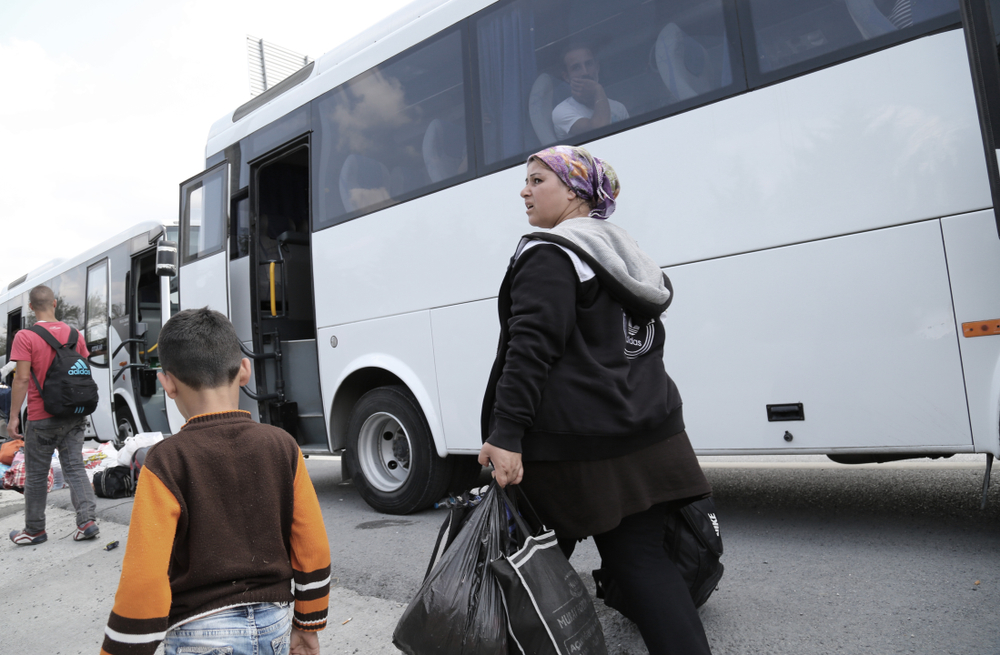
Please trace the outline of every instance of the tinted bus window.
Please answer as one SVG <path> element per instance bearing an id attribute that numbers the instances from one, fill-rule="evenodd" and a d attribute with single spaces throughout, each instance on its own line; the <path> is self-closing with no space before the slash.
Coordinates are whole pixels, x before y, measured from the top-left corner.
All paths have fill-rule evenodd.
<path id="1" fill-rule="evenodd" d="M 750 38 L 756 45 L 756 66 L 762 75 L 784 69 L 793 73 L 847 58 L 958 20 L 958 0 L 744 0 L 751 21 Z"/>
<path id="2" fill-rule="evenodd" d="M 610 3 L 602 0 L 517 0 L 483 13 L 476 23 L 485 161 L 487 165 L 521 157 L 543 146 L 564 142 L 576 142 L 717 99 L 745 87 L 734 16 L 724 10 L 722 0 L 696 0 L 641 2 L 634 0 Z"/>
<path id="3" fill-rule="evenodd" d="M 91 354 L 92 361 L 97 364 L 106 364 L 108 352 L 108 312 L 109 308 L 107 270 L 107 259 L 90 267 L 87 272 L 86 313 L 86 324 L 85 331 L 86 345 Z"/>
<path id="4" fill-rule="evenodd" d="M 230 259 L 237 259 L 249 255 L 250 233 L 249 206 L 249 198 L 245 196 L 233 201 L 231 212 Z"/>
<path id="5" fill-rule="evenodd" d="M 56 301 L 55 315 L 57 320 L 64 322 L 78 330 L 82 330 L 84 326 L 85 294 L 85 288 L 86 280 L 84 267 L 78 267 L 65 272 L 48 283 L 54 294 Z"/>
<path id="6" fill-rule="evenodd" d="M 317 227 L 325 227 L 415 196 L 423 191 L 465 174 L 469 169 L 465 121 L 465 102 L 460 31 L 454 31 L 390 62 L 372 69 L 316 100 L 319 146 Z"/>
<path id="7" fill-rule="evenodd" d="M 182 241 L 181 264 L 187 264 L 198 259 L 205 258 L 224 249 L 227 232 L 227 225 L 226 168 L 223 166 L 212 172 L 182 186 L 182 214 L 181 219 Z"/>

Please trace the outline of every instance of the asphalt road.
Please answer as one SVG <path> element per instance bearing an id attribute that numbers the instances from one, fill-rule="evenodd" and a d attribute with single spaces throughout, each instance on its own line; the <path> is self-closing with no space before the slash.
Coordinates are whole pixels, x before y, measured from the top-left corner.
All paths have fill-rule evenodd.
<path id="1" fill-rule="evenodd" d="M 700 612 L 715 654 L 907 653 L 989 655 L 1000 653 L 1000 491 L 993 487 L 986 511 L 979 511 L 982 470 L 945 468 L 912 469 L 905 463 L 874 468 L 746 468 L 768 464 L 754 461 L 731 468 L 705 467 L 713 486 L 724 536 L 726 572 L 720 587 Z M 443 513 L 430 510 L 404 518 L 373 514 L 352 489 L 316 463 L 310 465 L 323 503 L 339 583 L 365 596 L 375 596 L 405 604 L 419 585 Z M 612 655 L 640 654 L 646 651 L 633 625 L 597 602 Z M 579 547 L 571 560 L 587 583 L 600 560 L 590 540 Z"/>
<path id="2" fill-rule="evenodd" d="M 963 468 L 909 468 L 906 464 L 859 469 L 829 468 L 820 457 L 810 462 L 707 462 L 706 473 L 714 487 L 725 546 L 725 577 L 701 613 L 715 655 L 754 653 L 807 655 L 825 653 L 899 653 L 993 655 L 1000 653 L 1000 489 L 992 488 L 987 510 L 979 511 L 982 471 L 981 458 Z M 313 458 L 307 463 L 319 495 L 330 539 L 335 589 L 332 593 L 330 623 L 322 638 L 323 653 L 396 653 L 390 637 L 397 618 L 419 585 L 444 512 L 431 510 L 404 517 L 377 514 L 362 501 L 350 483 L 341 482 L 339 461 Z M 22 634 L 44 635 L 59 647 L 29 652 L 94 653 L 116 584 L 121 551 L 100 551 L 106 536 L 124 540 L 130 501 L 101 501 L 102 543 L 88 546 L 50 537 L 49 545 L 29 548 L 0 547 L 5 572 L 0 579 L 0 643 L 21 646 Z M 646 653 L 634 626 L 597 601 L 611 655 Z M 590 540 L 579 547 L 571 560 L 586 583 L 599 562 Z M 0 528 L 16 528 L 19 516 L 0 505 Z M 53 492 L 53 506 L 69 507 L 68 491 Z M 50 508 L 49 522 L 70 520 L 68 514 Z M 32 594 L 32 586 L 44 579 L 57 586 Z M 16 577 L 11 571 L 30 573 L 30 581 Z M 2 628 L 8 620 L 17 622 L 17 628 Z M 49 611 L 55 601 L 64 611 Z"/>

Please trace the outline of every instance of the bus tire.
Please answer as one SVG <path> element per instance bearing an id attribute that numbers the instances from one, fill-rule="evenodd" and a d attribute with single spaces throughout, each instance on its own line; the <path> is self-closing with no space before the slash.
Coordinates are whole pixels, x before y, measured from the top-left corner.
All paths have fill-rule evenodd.
<path id="1" fill-rule="evenodd" d="M 382 513 L 402 515 L 426 508 L 445 495 L 454 464 L 449 458 L 438 458 L 427 422 L 416 400 L 405 387 L 387 386 L 374 389 L 362 395 L 352 410 L 348 425 L 347 465 L 359 494 L 370 506 Z"/>
<path id="2" fill-rule="evenodd" d="M 127 438 L 139 434 L 135 422 L 129 409 L 123 406 L 116 413 L 116 446 L 121 446 Z"/>

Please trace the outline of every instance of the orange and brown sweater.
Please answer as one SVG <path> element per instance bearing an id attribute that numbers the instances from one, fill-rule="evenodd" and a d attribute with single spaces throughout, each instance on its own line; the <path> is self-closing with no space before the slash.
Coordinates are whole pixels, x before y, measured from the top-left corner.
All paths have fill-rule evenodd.
<path id="1" fill-rule="evenodd" d="M 264 602 L 294 602 L 293 625 L 300 630 L 319 631 L 326 627 L 330 576 L 330 550 L 317 496 L 308 475 L 301 452 L 293 438 L 281 429 L 253 422 L 248 412 L 236 411 L 192 417 L 178 433 L 150 448 L 137 487 L 120 581 L 105 634 L 101 655 L 151 655 L 170 628 L 227 607 Z"/>

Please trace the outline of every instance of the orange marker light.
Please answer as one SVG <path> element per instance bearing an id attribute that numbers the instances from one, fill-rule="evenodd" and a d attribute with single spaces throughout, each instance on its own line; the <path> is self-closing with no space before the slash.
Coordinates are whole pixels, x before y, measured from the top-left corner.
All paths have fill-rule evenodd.
<path id="1" fill-rule="evenodd" d="M 1000 319 L 994 319 L 992 320 L 962 323 L 963 333 L 965 337 L 973 337 L 995 335 L 1000 334 Z"/>

